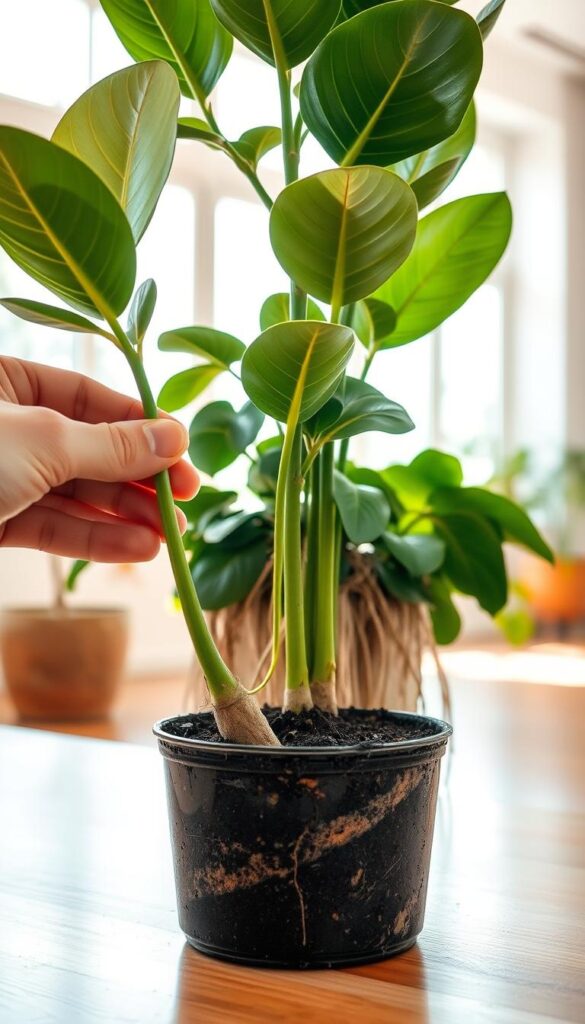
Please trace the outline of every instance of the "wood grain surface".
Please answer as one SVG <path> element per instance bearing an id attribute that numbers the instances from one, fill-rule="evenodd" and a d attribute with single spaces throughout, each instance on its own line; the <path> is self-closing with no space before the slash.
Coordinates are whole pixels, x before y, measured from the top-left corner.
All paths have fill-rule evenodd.
<path id="1" fill-rule="evenodd" d="M 0 1024 L 170 1024 L 261 1024 L 267 1022 L 397 1024 L 583 1024 L 585 1020 L 585 746 L 583 739 L 585 692 L 582 688 L 458 683 L 455 688 L 456 744 L 448 786 L 443 779 L 436 829 L 426 926 L 417 947 L 392 961 L 350 970 L 297 973 L 242 968 L 206 959 L 185 945 L 177 926 L 160 757 L 154 748 L 20 728 L 0 727 Z"/>

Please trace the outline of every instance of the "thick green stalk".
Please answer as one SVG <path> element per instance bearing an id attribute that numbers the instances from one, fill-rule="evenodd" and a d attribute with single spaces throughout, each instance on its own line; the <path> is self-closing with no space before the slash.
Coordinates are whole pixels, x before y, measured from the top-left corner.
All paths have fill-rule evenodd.
<path id="1" fill-rule="evenodd" d="M 318 461 L 314 461 L 309 472 L 305 498 L 307 508 L 306 523 L 306 551 L 304 596 L 305 610 L 305 633 L 307 649 L 307 655 L 310 679 L 313 674 L 313 666 L 317 611 L 316 600 L 316 589 L 319 570 L 319 526 L 320 474 Z"/>
<path id="2" fill-rule="evenodd" d="M 168 473 L 164 471 L 156 476 L 155 484 L 159 508 L 172 569 L 186 624 L 212 696 L 217 701 L 226 701 L 236 694 L 238 685 L 233 675 L 221 657 L 209 631 L 193 582 L 176 517 L 175 505 Z M 158 409 L 144 370 L 143 364 L 118 323 L 114 321 L 110 325 L 120 342 L 137 384 L 146 418 L 158 417 Z"/>
<path id="3" fill-rule="evenodd" d="M 286 706 L 297 708 L 307 703 L 308 689 L 308 673 L 304 623 L 301 535 L 301 520 L 300 522 L 302 479 L 300 475 L 302 440 L 302 429 L 298 425 L 295 430 L 291 463 L 286 482 L 286 491 L 284 533 L 284 589 L 286 624 Z"/>
<path id="4" fill-rule="evenodd" d="M 316 625 L 314 637 L 314 652 L 311 683 L 329 683 L 334 680 L 336 656 L 335 601 L 334 593 L 337 580 L 335 561 L 335 532 L 336 510 L 333 493 L 334 444 L 328 443 L 319 455 L 320 487 L 318 549 L 317 602 Z"/>

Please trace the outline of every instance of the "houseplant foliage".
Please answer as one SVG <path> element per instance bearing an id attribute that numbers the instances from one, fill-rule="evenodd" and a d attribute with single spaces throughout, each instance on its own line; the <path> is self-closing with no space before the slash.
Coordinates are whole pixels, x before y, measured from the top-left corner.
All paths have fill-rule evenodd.
<path id="1" fill-rule="evenodd" d="M 407 412 L 365 379 L 379 351 L 412 342 L 440 324 L 485 280 L 505 250 L 512 225 L 506 195 L 471 196 L 419 216 L 456 175 L 474 142 L 473 94 L 481 72 L 484 39 L 504 4 L 493 0 L 475 20 L 453 4 L 428 0 L 204 0 L 102 0 L 102 7 L 136 64 L 95 85 L 67 111 L 50 141 L 16 128 L 0 127 L 0 242 L 14 260 L 62 301 L 60 306 L 13 297 L 3 301 L 17 316 L 74 332 L 98 334 L 118 348 L 134 374 L 147 418 L 158 414 L 146 371 L 156 290 L 153 280 L 136 285 L 136 246 L 149 221 L 171 165 L 176 137 L 216 149 L 240 169 L 270 213 L 269 230 L 274 254 L 290 278 L 290 294 L 269 296 L 261 309 L 261 333 L 250 343 L 200 325 L 170 325 L 158 341 L 162 350 L 192 353 L 194 365 L 165 384 L 159 403 L 171 412 L 194 399 L 222 372 L 239 376 L 246 399 L 237 411 L 224 400 L 200 408 L 191 425 L 191 454 L 203 470 L 217 473 L 252 445 L 266 420 L 275 422 L 254 458 L 255 488 L 264 501 L 256 512 L 230 511 L 233 495 L 204 487 L 191 506 L 193 528 L 184 551 L 166 472 L 155 480 L 161 515 L 180 603 L 211 697 L 220 740 L 201 742 L 206 715 L 168 720 L 154 727 L 166 762 L 180 921 L 188 940 L 207 952 L 249 962 L 303 966 L 366 962 L 409 948 L 422 928 L 439 768 L 451 727 L 432 719 L 351 709 L 336 716 L 336 615 L 340 577 L 353 557 L 373 557 L 389 591 L 408 585 L 433 609 L 436 630 L 454 630 L 450 590 L 471 591 L 490 612 L 506 598 L 500 543 L 505 534 L 534 548 L 543 544 L 516 506 L 490 503 L 492 495 L 462 489 L 457 463 L 437 452 L 423 453 L 415 464 L 375 474 L 348 461 L 351 437 L 372 430 L 398 434 L 413 427 Z M 217 602 L 227 574 L 234 599 L 246 593 L 230 562 L 233 546 L 243 548 L 238 566 L 271 564 L 271 636 L 262 686 L 274 673 L 284 646 L 284 713 L 264 714 L 215 645 L 201 606 Z M 281 108 L 281 124 L 252 126 L 236 141 L 223 135 L 209 98 L 229 59 L 234 39 L 273 67 Z M 310 131 L 337 166 L 299 179 L 300 150 Z M 269 196 L 258 169 L 265 152 L 281 146 L 285 185 L 278 196 Z M 325 720 L 338 748 L 304 746 L 295 739 L 308 722 Z M 180 93 L 197 103 L 196 116 L 178 117 Z M 363 369 L 358 377 L 347 372 L 351 356 L 362 345 Z"/>
<path id="2" fill-rule="evenodd" d="M 436 199 L 459 169 L 472 146 L 474 130 L 473 94 L 482 66 L 482 37 L 502 6 L 492 2 L 477 22 L 454 6 L 429 0 L 397 0 L 382 4 L 308 0 L 242 3 L 237 0 L 146 4 L 143 0 L 103 0 L 103 9 L 136 64 L 96 84 L 67 111 L 49 141 L 14 127 L 0 130 L 0 241 L 15 261 L 67 304 L 64 308 L 10 297 L 4 305 L 24 318 L 73 331 L 102 334 L 122 351 L 134 374 L 147 416 L 157 412 L 145 369 L 142 347 L 157 296 L 154 281 L 135 289 L 136 246 L 151 217 L 170 168 L 177 134 L 221 149 L 242 170 L 270 211 L 270 238 L 276 256 L 291 278 L 290 296 L 271 297 L 263 309 L 263 332 L 246 348 L 240 339 L 200 326 L 170 329 L 159 339 L 161 349 L 193 353 L 195 366 L 167 382 L 159 401 L 172 411 L 199 395 L 217 375 L 239 366 L 248 402 L 236 414 L 226 402 L 214 403 L 196 414 L 192 429 L 192 453 L 203 469 L 220 469 L 253 441 L 265 415 L 274 418 L 282 434 L 272 513 L 272 651 L 266 679 L 275 671 L 283 626 L 286 639 L 285 706 L 295 711 L 315 704 L 335 712 L 335 616 L 342 542 L 382 544 L 397 574 L 414 566 L 432 603 L 436 630 L 444 635 L 455 616 L 448 599 L 451 586 L 474 593 L 491 613 L 504 602 L 505 584 L 500 548 L 503 512 L 485 517 L 481 497 L 444 496 L 440 523 L 434 514 L 413 514 L 396 480 L 363 476 L 346 461 L 350 437 L 372 428 L 394 434 L 412 427 L 406 411 L 364 381 L 378 351 L 415 341 L 452 314 L 485 279 L 505 249 L 512 223 L 507 196 L 498 193 L 464 198 L 418 218 L 419 208 Z M 163 473 L 156 483 L 169 553 L 185 618 L 215 706 L 220 731 L 228 739 L 274 742 L 256 706 L 221 657 L 209 633 L 175 523 L 168 479 Z M 282 125 L 253 127 L 235 142 L 223 137 L 208 97 L 231 56 L 232 36 L 274 67 L 282 107 Z M 286 187 L 273 200 L 258 177 L 258 160 L 275 143 L 281 144 Z M 299 180 L 299 155 L 308 130 L 340 166 Z M 356 342 L 366 346 L 362 379 L 347 376 L 347 366 Z M 180 93 L 196 101 L 202 117 L 177 120 Z M 293 112 L 292 70 L 304 61 L 297 114 Z M 475 564 L 455 557 L 459 536 L 462 553 L 478 552 Z M 481 548 L 494 553 L 493 564 L 482 574 Z M 229 515 L 223 540 L 234 533 Z M 329 306 L 327 320 L 316 299 Z"/>

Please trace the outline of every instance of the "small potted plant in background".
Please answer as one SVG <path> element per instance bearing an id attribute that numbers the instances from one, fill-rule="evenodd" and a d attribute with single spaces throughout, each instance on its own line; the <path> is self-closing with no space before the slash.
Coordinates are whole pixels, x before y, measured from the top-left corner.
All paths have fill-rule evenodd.
<path id="1" fill-rule="evenodd" d="M 172 5 L 142 0 L 102 0 L 102 7 L 137 64 L 95 85 L 62 117 L 51 142 L 14 128 L 0 128 L 0 241 L 13 258 L 76 311 L 14 298 L 5 303 L 18 315 L 108 337 L 131 367 L 147 417 L 158 415 L 146 370 L 146 335 L 156 295 L 153 281 L 135 288 L 135 247 L 148 224 L 172 162 L 180 92 L 199 103 L 200 118 L 179 119 L 178 135 L 214 146 L 235 162 L 270 211 L 270 237 L 275 254 L 291 279 L 291 294 L 251 345 L 198 325 L 164 334 L 159 347 L 206 356 L 190 373 L 192 397 L 217 373 L 240 362 L 242 385 L 249 401 L 237 412 L 225 403 L 207 413 L 207 444 L 220 450 L 226 437 L 244 450 L 256 435 L 258 421 L 268 416 L 282 440 L 272 511 L 272 648 L 262 683 L 276 670 L 284 638 L 285 676 L 280 706 L 264 712 L 221 655 L 209 631 L 176 521 L 167 473 L 156 479 L 156 490 L 181 607 L 209 690 L 214 713 L 172 717 L 155 727 L 167 774 L 180 923 L 191 944 L 211 954 L 248 963 L 318 966 L 376 960 L 412 946 L 422 927 L 439 769 L 451 727 L 435 719 L 380 710 L 336 709 L 336 610 L 343 532 L 349 537 L 348 523 L 383 515 L 400 546 L 402 521 L 384 488 L 351 480 L 346 443 L 354 433 L 375 428 L 393 433 L 409 424 L 407 412 L 366 381 L 347 374 L 363 302 L 375 326 L 367 364 L 385 337 L 392 346 L 409 341 L 430 305 L 448 316 L 483 279 L 504 251 L 512 222 L 506 195 L 471 196 L 418 219 L 419 209 L 437 197 L 460 164 L 456 139 L 482 69 L 482 42 L 504 3 L 492 0 L 476 20 L 457 8 L 434 0 L 394 0 L 388 3 L 324 0 L 178 0 Z M 233 142 L 223 135 L 208 97 L 229 59 L 234 37 L 274 67 L 282 114 L 282 125 L 254 128 Z M 258 160 L 276 138 L 282 146 L 285 186 L 277 197 L 269 196 L 258 175 Z M 299 154 L 308 130 L 339 166 L 299 180 Z M 497 542 L 496 527 L 459 522 L 450 521 L 463 557 L 471 546 Z M 406 530 L 412 547 L 429 549 L 429 519 L 423 515 Z M 291 72 L 303 63 L 297 111 Z M 204 574 L 210 588 L 220 585 L 220 566 Z M 327 304 L 328 319 L 316 312 L 314 299 Z M 469 577 L 485 570 L 463 559 Z"/>
<path id="2" fill-rule="evenodd" d="M 128 644 L 128 616 L 126 610 L 114 608 L 71 607 L 67 595 L 73 588 L 78 575 L 87 563 L 77 562 L 66 577 L 63 560 L 49 555 L 54 601 L 46 608 L 9 608 L 0 612 L 0 657 L 7 689 L 20 717 L 25 720 L 46 721 L 83 721 L 103 718 L 110 712 L 124 669 Z"/>

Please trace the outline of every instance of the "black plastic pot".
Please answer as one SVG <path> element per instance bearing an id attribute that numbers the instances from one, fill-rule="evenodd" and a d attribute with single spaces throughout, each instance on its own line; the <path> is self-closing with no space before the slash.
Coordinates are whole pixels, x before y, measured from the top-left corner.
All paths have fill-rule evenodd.
<path id="1" fill-rule="evenodd" d="M 380 712 L 417 732 L 423 723 L 430 735 L 365 749 L 358 747 L 253 747 L 178 738 L 167 729 L 182 718 L 159 722 L 153 729 L 164 757 L 180 927 L 196 949 L 220 958 L 256 965 L 304 968 L 362 964 L 392 956 L 412 946 L 423 926 L 440 763 L 452 728 L 442 721 L 406 714 Z"/>

